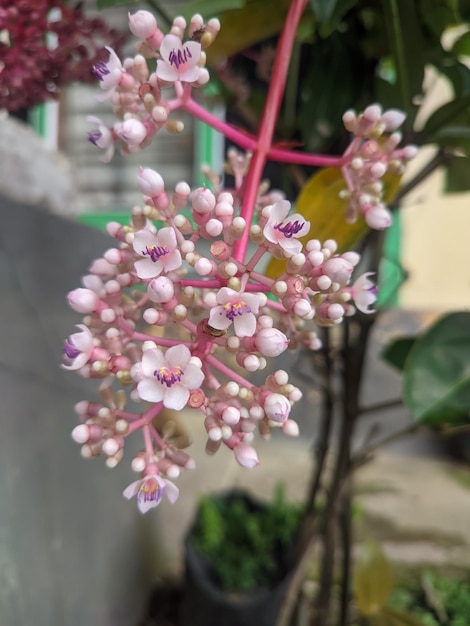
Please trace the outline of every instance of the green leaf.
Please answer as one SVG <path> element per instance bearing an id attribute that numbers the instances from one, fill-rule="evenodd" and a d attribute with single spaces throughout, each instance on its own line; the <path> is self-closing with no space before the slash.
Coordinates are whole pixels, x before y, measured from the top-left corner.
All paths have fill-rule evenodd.
<path id="1" fill-rule="evenodd" d="M 381 549 L 378 543 L 374 541 L 371 541 L 366 543 L 356 563 L 354 575 L 354 587 L 356 604 L 361 613 L 366 616 L 370 616 L 377 615 L 383 608 L 389 596 L 393 583 L 393 572 L 389 561 Z"/>
<path id="2" fill-rule="evenodd" d="M 445 190 L 446 192 L 455 193 L 464 192 L 470 190 L 470 157 L 454 157 L 446 168 L 446 175 Z"/>
<path id="3" fill-rule="evenodd" d="M 119 5 L 128 4 L 133 4 L 139 1 L 140 0 L 97 0 L 97 5 L 98 9 L 103 9 Z"/>
<path id="4" fill-rule="evenodd" d="M 404 369 L 406 361 L 411 349 L 416 341 L 416 337 L 405 337 L 394 340 L 386 346 L 381 355 L 386 362 L 400 371 Z"/>
<path id="5" fill-rule="evenodd" d="M 216 16 L 220 18 L 222 14 L 228 11 L 242 9 L 248 0 L 192 0 L 179 7 L 178 13 L 188 18 L 197 13 L 201 14 L 206 19 Z"/>
<path id="6" fill-rule="evenodd" d="M 384 607 L 379 614 L 374 616 L 370 621 L 372 626 L 425 626 L 423 622 L 413 615 L 405 611 L 393 609 L 388 607 Z"/>
<path id="7" fill-rule="evenodd" d="M 384 18 L 387 25 L 387 33 L 388 41 L 394 62 L 401 99 L 401 106 L 407 114 L 410 124 L 414 119 L 416 108 L 413 104 L 413 99 L 422 92 L 422 85 L 424 77 L 424 68 L 425 64 L 424 53 L 424 46 L 422 28 L 416 3 L 408 0 L 383 0 L 384 12 Z"/>
<path id="8" fill-rule="evenodd" d="M 464 33 L 461 37 L 456 40 L 452 48 L 452 53 L 458 56 L 470 56 L 470 31 Z"/>
<path id="9" fill-rule="evenodd" d="M 426 143 L 440 128 L 450 125 L 463 113 L 467 113 L 470 106 L 470 93 L 448 102 L 433 112 L 426 122 L 425 126 L 421 132 L 421 136 Z"/>
<path id="10" fill-rule="evenodd" d="M 325 37 L 333 32 L 344 15 L 355 5 L 356 5 L 358 0 L 310 0 L 310 4 L 318 24 L 321 36 Z"/>
<path id="11" fill-rule="evenodd" d="M 460 24 L 462 20 L 459 14 L 455 0 L 419 0 L 419 4 L 420 14 L 424 23 L 430 30 L 439 41 L 444 30 L 450 26 Z"/>
<path id="12" fill-rule="evenodd" d="M 209 61 L 212 63 L 232 55 L 270 37 L 277 35 L 281 30 L 284 24 L 290 4 L 290 0 L 278 0 L 268 6 L 265 0 L 245 0 L 241 9 L 226 11 L 221 17 L 221 33 L 207 51 Z"/>
<path id="13" fill-rule="evenodd" d="M 404 400 L 412 415 L 417 421 L 435 426 L 447 424 L 456 426 L 468 423 L 470 404 L 470 312 L 460 312 L 450 314 L 442 318 L 421 336 L 410 351 L 404 369 Z"/>

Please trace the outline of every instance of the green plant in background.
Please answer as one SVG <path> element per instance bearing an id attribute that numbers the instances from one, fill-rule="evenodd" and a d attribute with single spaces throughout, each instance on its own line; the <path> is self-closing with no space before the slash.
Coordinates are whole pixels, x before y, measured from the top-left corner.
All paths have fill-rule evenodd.
<path id="1" fill-rule="evenodd" d="M 280 552 L 293 548 L 293 544 L 299 525 L 302 509 L 299 504 L 288 503 L 285 499 L 283 487 L 278 486 L 272 500 L 264 506 L 254 504 L 241 494 L 203 496 L 200 501 L 195 525 L 191 537 L 191 545 L 200 553 L 207 557 L 221 587 L 228 591 L 243 591 L 269 587 L 279 574 L 278 567 Z"/>

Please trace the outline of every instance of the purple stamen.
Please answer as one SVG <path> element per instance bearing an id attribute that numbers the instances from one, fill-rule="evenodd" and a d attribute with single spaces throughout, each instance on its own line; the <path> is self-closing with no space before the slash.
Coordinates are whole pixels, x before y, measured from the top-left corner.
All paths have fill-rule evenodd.
<path id="1" fill-rule="evenodd" d="M 292 223 L 290 221 L 286 223 L 283 222 L 275 224 L 273 228 L 278 230 L 283 233 L 286 238 L 291 238 L 293 235 L 298 233 L 304 226 L 304 222 L 301 223 L 296 220 Z"/>
<path id="2" fill-rule="evenodd" d="M 223 307 L 226 317 L 231 321 L 233 321 L 235 317 L 243 315 L 245 313 L 251 313 L 251 308 L 244 302 L 240 302 L 238 303 L 233 303 L 224 305 Z M 223 311 L 219 312 L 222 316 Z"/>
<path id="3" fill-rule="evenodd" d="M 161 257 L 169 253 L 169 249 L 168 246 L 146 246 L 146 249 L 141 252 L 144 257 L 148 255 L 153 262 L 157 262 Z"/>
<path id="4" fill-rule="evenodd" d="M 183 370 L 178 366 L 174 367 L 176 368 L 171 369 L 166 367 L 162 367 L 154 371 L 154 376 L 159 380 L 161 384 L 165 384 L 169 388 L 174 384 L 181 381 L 181 379 L 184 374 Z"/>
<path id="5" fill-rule="evenodd" d="M 137 495 L 137 500 L 140 502 L 146 502 L 151 501 L 160 502 L 162 495 L 162 490 L 158 482 L 153 480 L 154 481 L 147 481 L 142 484 Z"/>
<path id="6" fill-rule="evenodd" d="M 102 136 L 102 133 L 98 130 L 93 130 L 88 133 L 88 140 L 95 145 L 97 145 Z"/>
<path id="7" fill-rule="evenodd" d="M 174 48 L 169 55 L 169 61 L 170 65 L 174 65 L 178 70 L 181 64 L 187 63 L 188 59 L 193 57 L 188 47 L 183 47 L 183 50 L 177 50 L 176 52 Z"/>
<path id="8" fill-rule="evenodd" d="M 63 351 L 68 358 L 73 359 L 74 359 L 81 354 L 81 350 L 77 349 L 73 344 L 67 341 L 66 340 L 63 347 Z"/>
<path id="9" fill-rule="evenodd" d="M 104 78 L 104 77 L 110 73 L 110 71 L 106 63 L 102 61 L 98 61 L 92 68 L 92 72 L 101 82 Z"/>

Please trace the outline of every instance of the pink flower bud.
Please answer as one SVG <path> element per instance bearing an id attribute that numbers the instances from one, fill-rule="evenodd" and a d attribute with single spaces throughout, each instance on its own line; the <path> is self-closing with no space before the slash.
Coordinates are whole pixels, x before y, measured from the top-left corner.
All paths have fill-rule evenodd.
<path id="1" fill-rule="evenodd" d="M 259 465 L 259 460 L 255 449 L 251 446 L 243 442 L 241 442 L 234 446 L 233 450 L 236 460 L 241 466 L 246 468 L 251 469 Z"/>
<path id="2" fill-rule="evenodd" d="M 263 407 L 267 417 L 272 421 L 282 423 L 288 418 L 291 409 L 291 405 L 287 398 L 284 395 L 276 393 L 271 393 L 265 399 Z"/>
<path id="3" fill-rule="evenodd" d="M 380 120 L 385 126 L 385 131 L 390 132 L 394 131 L 402 125 L 406 118 L 406 114 L 401 111 L 393 109 L 385 111 Z"/>
<path id="4" fill-rule="evenodd" d="M 283 423 L 282 428 L 283 432 L 288 436 L 298 436 L 299 434 L 299 428 L 298 424 L 294 420 L 288 419 Z"/>
<path id="5" fill-rule="evenodd" d="M 124 122 L 116 124 L 114 128 L 116 135 L 125 142 L 131 145 L 136 146 L 140 145 L 147 136 L 147 131 L 143 123 L 136 119 L 132 118 L 124 121 Z"/>
<path id="6" fill-rule="evenodd" d="M 79 288 L 68 293 L 67 297 L 70 307 L 77 312 L 85 314 L 94 312 L 97 308 L 99 303 L 99 298 L 96 293 L 89 289 Z"/>
<path id="7" fill-rule="evenodd" d="M 132 33 L 139 38 L 146 39 L 152 36 L 157 29 L 157 21 L 153 14 L 144 10 L 140 10 L 133 14 L 128 13 L 129 27 Z"/>
<path id="8" fill-rule="evenodd" d="M 147 292 L 149 299 L 155 302 L 160 303 L 164 303 L 168 302 L 173 298 L 174 294 L 174 288 L 173 284 L 171 280 L 164 276 L 160 276 L 150 281 L 148 285 Z"/>
<path id="9" fill-rule="evenodd" d="M 208 188 L 202 187 L 195 190 L 192 197 L 192 207 L 197 213 L 204 214 L 212 212 L 214 210 L 216 203 L 216 199 L 213 193 Z"/>
<path id="10" fill-rule="evenodd" d="M 137 180 L 140 191 L 144 196 L 151 197 L 155 197 L 161 194 L 164 190 L 164 181 L 160 174 L 149 168 L 144 168 L 140 167 Z"/>
<path id="11" fill-rule="evenodd" d="M 270 357 L 274 357 L 278 356 L 287 349 L 289 343 L 286 335 L 277 329 L 268 327 L 266 328 L 262 328 L 255 334 L 255 344 L 258 351 L 265 356 Z"/>
<path id="12" fill-rule="evenodd" d="M 382 230 L 389 227 L 392 222 L 392 218 L 390 212 L 382 205 L 372 206 L 366 213 L 365 216 L 366 223 L 373 229 Z"/>
<path id="13" fill-rule="evenodd" d="M 353 270 L 353 266 L 344 258 L 340 257 L 333 257 L 325 262 L 323 266 L 323 271 L 333 282 L 345 285 L 349 280 Z"/>

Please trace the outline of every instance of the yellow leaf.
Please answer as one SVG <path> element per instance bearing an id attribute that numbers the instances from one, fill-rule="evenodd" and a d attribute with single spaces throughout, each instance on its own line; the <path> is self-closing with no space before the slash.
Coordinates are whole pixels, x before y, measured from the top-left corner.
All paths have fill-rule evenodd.
<path id="1" fill-rule="evenodd" d="M 249 0 L 243 8 L 226 12 L 221 18 L 221 33 L 207 51 L 208 63 L 213 63 L 247 48 L 252 45 L 279 33 L 283 27 L 291 0 L 279 0 L 268 4 L 265 0 Z"/>
<path id="2" fill-rule="evenodd" d="M 322 242 L 328 239 L 334 239 L 337 243 L 339 252 L 353 249 L 369 230 L 369 228 L 361 214 L 353 224 L 347 223 L 345 219 L 347 200 L 340 198 L 340 192 L 346 188 L 340 168 L 327 168 L 321 170 L 312 176 L 303 187 L 295 204 L 295 211 L 303 216 L 311 225 L 309 234 L 302 239 L 303 243 L 313 238 Z M 386 174 L 383 179 L 384 185 L 384 202 L 387 203 L 391 201 L 399 188 L 401 177 L 393 174 Z M 274 278 L 284 272 L 285 260 L 272 258 L 267 269 L 267 276 Z"/>
<path id="3" fill-rule="evenodd" d="M 354 576 L 354 584 L 355 600 L 358 608 L 361 613 L 366 616 L 374 616 L 381 612 L 387 600 L 393 585 L 393 573 L 391 565 L 377 542 L 370 541 L 364 546 L 360 556 L 357 561 Z"/>

